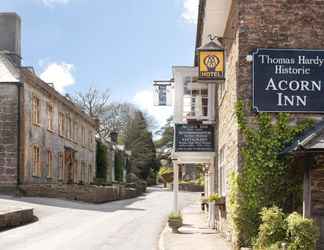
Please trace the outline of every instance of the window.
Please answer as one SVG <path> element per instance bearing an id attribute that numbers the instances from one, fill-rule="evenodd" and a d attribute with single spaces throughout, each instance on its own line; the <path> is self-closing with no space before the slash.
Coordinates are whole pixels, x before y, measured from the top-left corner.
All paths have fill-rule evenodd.
<path id="1" fill-rule="evenodd" d="M 67 129 L 66 133 L 67 131 L 66 136 L 69 140 L 70 139 L 72 138 L 72 122 L 71 118 L 69 114 L 66 115 L 66 120 L 67 126 L 66 126 L 67 128 L 66 131 Z"/>
<path id="2" fill-rule="evenodd" d="M 92 166 L 90 163 L 88 171 L 88 183 L 91 183 L 92 181 L 91 182 L 92 178 Z"/>
<path id="3" fill-rule="evenodd" d="M 59 161 L 58 162 L 58 178 L 59 180 L 63 180 L 64 164 L 64 159 L 63 154 L 61 151 L 58 156 Z"/>
<path id="4" fill-rule="evenodd" d="M 85 174 L 86 169 L 86 165 L 84 161 L 81 161 L 81 179 L 82 183 L 85 183 L 86 181 L 86 172 Z"/>
<path id="5" fill-rule="evenodd" d="M 225 196 L 226 194 L 226 179 L 225 162 L 225 146 L 223 146 L 220 151 L 219 156 L 219 191 L 221 195 Z"/>
<path id="6" fill-rule="evenodd" d="M 32 175 L 34 176 L 41 177 L 41 170 L 40 153 L 40 149 L 38 145 L 33 145 L 32 150 Z"/>
<path id="7" fill-rule="evenodd" d="M 47 176 L 48 178 L 52 178 L 53 174 L 53 158 L 52 151 L 49 150 L 47 154 L 48 158 L 48 169 Z"/>
<path id="8" fill-rule="evenodd" d="M 53 114 L 54 114 L 53 110 L 53 106 L 49 104 L 47 106 L 47 110 L 48 126 L 48 130 L 52 131 L 54 130 L 53 125 Z"/>
<path id="9" fill-rule="evenodd" d="M 84 127 L 82 125 L 81 130 L 81 141 L 82 145 L 85 145 L 86 143 L 86 132 Z"/>
<path id="10" fill-rule="evenodd" d="M 186 82 L 184 83 L 183 110 L 183 115 L 184 119 L 189 118 L 194 118 L 198 119 L 201 118 L 206 119 L 208 116 L 208 85 L 206 85 L 199 83 L 188 81 L 190 80 L 186 78 Z"/>
<path id="11" fill-rule="evenodd" d="M 75 143 L 77 140 L 77 136 L 78 132 L 77 123 L 76 121 L 73 122 L 72 133 L 72 139 Z"/>
<path id="12" fill-rule="evenodd" d="M 89 138 L 88 136 L 88 146 L 91 147 L 92 147 L 93 141 L 93 135 L 91 131 L 89 131 L 88 134 Z"/>
<path id="13" fill-rule="evenodd" d="M 60 136 L 64 136 L 65 132 L 65 118 L 64 113 L 60 112 L 59 115 L 59 122 L 58 120 L 59 128 L 59 134 Z"/>
<path id="14" fill-rule="evenodd" d="M 35 96 L 33 96 L 32 101 L 32 121 L 34 125 L 40 125 L 40 102 L 39 98 L 38 98 Z"/>

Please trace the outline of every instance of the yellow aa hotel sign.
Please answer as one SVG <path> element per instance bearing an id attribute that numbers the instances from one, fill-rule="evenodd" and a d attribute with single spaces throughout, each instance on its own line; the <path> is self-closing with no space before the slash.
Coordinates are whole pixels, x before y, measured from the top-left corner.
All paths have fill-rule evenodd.
<path id="1" fill-rule="evenodd" d="M 224 51 L 222 50 L 215 51 L 207 50 L 200 50 L 199 53 L 199 79 L 202 80 L 207 81 L 224 80 L 225 78 L 225 74 Z"/>

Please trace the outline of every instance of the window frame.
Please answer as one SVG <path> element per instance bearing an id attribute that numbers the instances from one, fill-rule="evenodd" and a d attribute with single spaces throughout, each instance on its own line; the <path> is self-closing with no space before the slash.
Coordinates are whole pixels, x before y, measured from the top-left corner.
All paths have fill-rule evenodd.
<path id="1" fill-rule="evenodd" d="M 47 164 L 48 162 L 47 167 L 48 165 L 47 174 L 47 178 L 53 178 L 53 154 L 52 150 L 48 150 L 47 153 Z"/>
<path id="2" fill-rule="evenodd" d="M 54 108 L 53 104 L 49 103 L 47 105 L 47 116 L 48 126 L 48 130 L 52 132 L 54 131 Z"/>
<path id="3" fill-rule="evenodd" d="M 32 96 L 32 121 L 33 125 L 40 127 L 40 113 L 41 111 L 40 98 L 34 94 Z"/>
<path id="4" fill-rule="evenodd" d="M 32 176 L 35 177 L 41 177 L 42 173 L 41 168 L 41 155 L 40 148 L 38 144 L 34 144 L 33 146 L 32 144 Z"/>

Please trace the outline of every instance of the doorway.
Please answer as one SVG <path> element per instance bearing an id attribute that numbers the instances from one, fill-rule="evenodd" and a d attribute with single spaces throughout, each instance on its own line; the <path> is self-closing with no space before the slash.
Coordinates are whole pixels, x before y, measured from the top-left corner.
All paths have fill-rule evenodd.
<path id="1" fill-rule="evenodd" d="M 74 175 L 75 160 L 75 152 L 73 149 L 65 147 L 64 157 L 65 155 L 64 162 L 64 167 L 65 165 L 64 172 L 64 177 L 63 182 L 66 184 L 72 184 L 75 176 Z"/>

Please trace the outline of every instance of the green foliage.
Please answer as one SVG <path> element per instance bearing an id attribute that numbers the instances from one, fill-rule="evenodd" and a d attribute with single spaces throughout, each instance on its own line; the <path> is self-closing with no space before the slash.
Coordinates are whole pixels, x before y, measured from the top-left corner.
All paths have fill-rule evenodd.
<path id="1" fill-rule="evenodd" d="M 314 123 L 309 120 L 305 120 L 295 125 L 290 125 L 289 120 L 289 115 L 286 113 L 273 114 L 265 113 L 260 113 L 255 116 L 255 124 L 252 124 L 252 120 L 248 120 L 245 114 L 243 102 L 238 102 L 236 109 L 236 113 L 239 127 L 244 137 L 245 143 L 241 150 L 243 163 L 243 167 L 239 175 L 230 177 L 231 188 L 230 201 L 230 212 L 232 216 L 234 227 L 237 231 L 241 245 L 251 245 L 251 240 L 257 236 L 257 230 L 261 221 L 260 214 L 262 207 L 270 207 L 274 205 L 284 208 L 284 211 L 289 211 L 296 208 L 291 204 L 300 204 L 302 192 L 302 175 L 297 173 L 295 169 L 289 163 L 290 159 L 287 157 L 279 157 L 280 152 L 307 128 L 308 128 Z"/>
<path id="2" fill-rule="evenodd" d="M 308 250 L 314 250 L 316 245 L 316 241 L 318 240 L 319 236 L 319 229 L 315 224 L 313 220 L 304 218 L 299 214 L 295 212 L 295 213 L 290 214 L 287 219 L 288 231 L 288 242 L 289 240 L 288 250 L 301 250 L 299 249 Z"/>
<path id="3" fill-rule="evenodd" d="M 214 194 L 212 194 L 208 196 L 208 201 L 211 202 L 216 202 L 220 201 L 222 197 L 218 194 L 216 193 Z"/>
<path id="4" fill-rule="evenodd" d="M 128 171 L 135 174 L 141 179 L 145 180 L 150 176 L 151 171 L 158 172 L 159 168 L 158 162 L 156 158 L 156 152 L 152 137 L 152 133 L 148 129 L 148 125 L 143 113 L 139 111 L 136 111 L 132 119 L 130 119 L 127 125 L 125 136 L 125 145 L 126 149 L 131 151 L 132 153 L 131 159 L 132 165 Z"/>
<path id="5" fill-rule="evenodd" d="M 181 220 L 182 222 L 182 214 L 180 212 L 176 213 L 177 212 L 173 212 L 169 214 L 168 219 L 173 220 Z"/>
<path id="6" fill-rule="evenodd" d="M 115 154 L 115 179 L 120 182 L 124 181 L 123 180 L 123 176 L 125 164 L 125 155 L 120 151 L 116 151 Z"/>
<path id="7" fill-rule="evenodd" d="M 253 249 L 256 250 L 267 250 L 271 249 L 276 250 L 282 249 L 281 244 L 285 242 L 289 250 L 314 250 L 316 247 L 316 242 L 319 237 L 319 228 L 315 224 L 313 220 L 304 218 L 299 214 L 295 212 L 291 213 L 288 217 L 277 207 L 270 208 L 264 208 L 261 213 L 261 217 L 262 223 L 259 228 L 258 238 L 257 239 Z"/>
<path id="8" fill-rule="evenodd" d="M 173 117 L 169 117 L 171 118 L 168 118 L 167 122 L 161 129 L 161 130 L 156 133 L 162 136 L 161 137 L 159 140 L 155 141 L 155 144 L 157 148 L 166 147 L 168 147 L 172 148 L 173 144 L 174 131 L 173 124 Z"/>
<path id="9" fill-rule="evenodd" d="M 107 154 L 107 148 L 102 142 L 98 141 L 97 140 L 96 151 L 96 177 L 99 178 L 106 180 L 106 175 L 108 163 Z"/>
<path id="10" fill-rule="evenodd" d="M 274 206 L 274 207 L 268 209 L 264 208 L 260 214 L 262 223 L 259 228 L 258 238 L 255 245 L 255 249 L 258 250 L 269 249 L 270 247 L 274 248 L 281 244 L 281 242 L 284 242 L 286 237 L 287 225 L 285 219 L 285 215 L 279 207 Z"/>

